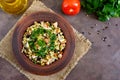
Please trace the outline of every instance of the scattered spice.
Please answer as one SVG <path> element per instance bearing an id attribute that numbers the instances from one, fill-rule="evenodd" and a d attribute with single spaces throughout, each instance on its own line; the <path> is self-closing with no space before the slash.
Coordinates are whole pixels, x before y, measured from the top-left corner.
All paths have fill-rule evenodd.
<path id="1" fill-rule="evenodd" d="M 89 33 L 88 31 L 88 35 L 91 35 L 90 31 Z"/>
<path id="2" fill-rule="evenodd" d="M 118 26 L 118 24 L 115 24 L 115 26 Z"/>
<path id="3" fill-rule="evenodd" d="M 100 33 L 100 30 L 98 30 L 96 31 Z"/>
<path id="4" fill-rule="evenodd" d="M 84 34 L 84 32 L 80 32 L 83 34 Z"/>
<path id="5" fill-rule="evenodd" d="M 98 33 L 97 33 L 98 35 L 100 34 Z"/>
<path id="6" fill-rule="evenodd" d="M 97 26 L 97 24 L 94 25 Z"/>
<path id="7" fill-rule="evenodd" d="M 111 25 L 110 21 L 109 23 L 108 21 L 108 25 Z"/>
<path id="8" fill-rule="evenodd" d="M 90 42 L 93 44 L 95 42 Z"/>
<path id="9" fill-rule="evenodd" d="M 107 26 L 104 28 L 107 29 L 109 27 Z"/>
<path id="10" fill-rule="evenodd" d="M 104 30 L 108 29 L 108 26 L 106 26 L 101 30 L 105 31 Z"/>
<path id="11" fill-rule="evenodd" d="M 104 37 L 101 39 L 105 42 L 107 38 L 108 37 Z"/>
<path id="12" fill-rule="evenodd" d="M 107 28 L 108 28 L 108 26 L 104 27 Z"/>
<path id="13" fill-rule="evenodd" d="M 106 29 L 103 28 L 102 30 L 104 31 Z"/>
<path id="14" fill-rule="evenodd" d="M 95 27 L 92 26 L 89 28 L 93 29 Z"/>
<path id="15" fill-rule="evenodd" d="M 109 44 L 106 46 L 111 47 L 111 45 Z"/>
<path id="16" fill-rule="evenodd" d="M 97 34 L 100 34 L 101 33 L 100 30 L 97 30 Z"/>

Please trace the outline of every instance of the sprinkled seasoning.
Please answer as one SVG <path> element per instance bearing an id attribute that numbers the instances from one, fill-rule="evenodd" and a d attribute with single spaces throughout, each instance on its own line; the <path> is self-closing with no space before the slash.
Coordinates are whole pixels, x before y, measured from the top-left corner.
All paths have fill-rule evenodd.
<path id="1" fill-rule="evenodd" d="M 108 29 L 108 26 L 106 26 L 101 30 L 105 31 L 104 30 Z"/>
<path id="2" fill-rule="evenodd" d="M 90 42 L 93 44 L 95 42 Z"/>
<path id="3" fill-rule="evenodd" d="M 111 45 L 109 44 L 106 46 L 111 47 Z"/>
<path id="4" fill-rule="evenodd" d="M 118 24 L 115 24 L 115 26 L 118 26 Z"/>
<path id="5" fill-rule="evenodd" d="M 90 31 L 89 33 L 88 31 L 88 35 L 91 35 Z"/>
<path id="6" fill-rule="evenodd" d="M 101 33 L 100 30 L 97 30 L 97 34 L 100 34 Z"/>
<path id="7" fill-rule="evenodd" d="M 93 29 L 95 27 L 92 26 L 89 28 Z"/>
<path id="8" fill-rule="evenodd" d="M 84 32 L 80 32 L 83 34 L 84 34 Z"/>
<path id="9" fill-rule="evenodd" d="M 107 29 L 109 27 L 107 26 L 104 28 Z"/>
<path id="10" fill-rule="evenodd" d="M 95 24 L 96 27 L 98 24 Z"/>
<path id="11" fill-rule="evenodd" d="M 101 39 L 105 42 L 107 38 L 108 37 L 104 37 Z"/>
<path id="12" fill-rule="evenodd" d="M 108 25 L 111 25 L 110 21 L 109 23 L 108 21 Z"/>

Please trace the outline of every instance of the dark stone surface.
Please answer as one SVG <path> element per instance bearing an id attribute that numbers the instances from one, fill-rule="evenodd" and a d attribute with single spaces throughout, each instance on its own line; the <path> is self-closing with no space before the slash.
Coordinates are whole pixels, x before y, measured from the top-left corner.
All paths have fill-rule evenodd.
<path id="1" fill-rule="evenodd" d="M 109 21 L 105 22 L 101 22 L 97 20 L 95 16 L 91 15 L 87 15 L 82 9 L 81 11 L 78 15 L 74 16 L 70 16 L 64 15 L 61 11 L 61 1 L 63 0 L 40 0 L 45 3 L 45 5 L 61 15 L 70 22 L 71 25 L 80 32 L 84 34 L 92 43 L 93 41 L 92 49 L 80 60 L 78 64 L 72 71 L 68 76 L 66 80 L 120 80 L 120 40 L 120 18 L 113 18 Z M 0 58 L 0 80 L 27 80 L 27 78 L 6 61 L 4 59 Z M 0 40 L 2 39 L 15 23 L 19 18 L 21 16 L 14 16 L 7 14 L 0 10 Z M 106 29 L 104 28 L 109 27 Z"/>
<path id="2" fill-rule="evenodd" d="M 29 80 L 27 78 L 16 69 L 12 66 L 11 65 L 11 64 L 4 60 L 5 59 L 0 58 L 0 80 Z"/>

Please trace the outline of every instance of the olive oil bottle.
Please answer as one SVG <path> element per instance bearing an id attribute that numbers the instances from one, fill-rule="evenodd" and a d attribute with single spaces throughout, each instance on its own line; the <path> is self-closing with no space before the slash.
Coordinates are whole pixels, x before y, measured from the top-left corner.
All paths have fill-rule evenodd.
<path id="1" fill-rule="evenodd" d="M 0 0 L 0 6 L 2 10 L 8 13 L 13 14 L 19 14 L 25 11 L 28 5 L 28 0 Z"/>

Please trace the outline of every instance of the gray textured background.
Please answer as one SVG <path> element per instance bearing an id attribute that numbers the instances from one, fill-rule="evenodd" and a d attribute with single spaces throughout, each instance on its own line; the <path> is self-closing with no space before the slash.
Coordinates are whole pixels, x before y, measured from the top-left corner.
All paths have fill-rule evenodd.
<path id="1" fill-rule="evenodd" d="M 82 33 L 93 43 L 92 48 L 79 62 L 78 64 L 72 71 L 69 75 L 66 80 L 120 80 L 120 18 L 113 18 L 109 21 L 105 22 L 101 22 L 97 20 L 95 16 L 86 14 L 85 11 L 81 10 L 81 11 L 78 15 L 74 16 L 70 16 L 64 15 L 61 11 L 61 4 L 62 0 L 41 0 L 45 5 L 61 15 L 67 20 L 69 21 L 71 25 L 80 32 Z M 19 73 L 19 71 L 4 59 L 0 58 L 0 80 L 28 80 L 23 74 Z M 21 16 L 13 16 L 9 14 L 4 13 L 1 9 L 0 12 L 0 41 L 12 27 L 20 17 Z M 106 29 L 103 28 L 108 28 Z"/>

